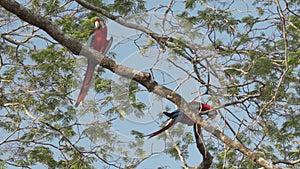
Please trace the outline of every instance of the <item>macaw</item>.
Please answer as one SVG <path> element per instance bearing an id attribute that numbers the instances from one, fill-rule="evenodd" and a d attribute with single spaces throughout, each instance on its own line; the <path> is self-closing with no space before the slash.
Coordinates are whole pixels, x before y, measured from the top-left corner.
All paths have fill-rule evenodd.
<path id="1" fill-rule="evenodd" d="M 99 19 L 94 20 L 95 29 L 91 30 L 89 40 L 88 38 L 87 45 L 90 47 L 100 52 L 105 55 L 110 46 L 111 46 L 113 40 L 112 36 L 109 40 L 106 40 L 107 34 L 107 27 L 103 21 Z M 87 94 L 90 87 L 96 65 L 98 64 L 95 60 L 91 59 L 88 59 L 88 64 L 87 68 L 82 87 L 81 88 L 75 107 L 78 107 L 79 103 L 83 100 Z"/>
<path id="2" fill-rule="evenodd" d="M 173 126 L 177 123 L 180 122 L 189 126 L 193 125 L 195 122 L 183 113 L 180 109 L 176 109 L 176 110 L 170 113 L 168 112 L 163 112 L 165 115 L 169 117 L 167 125 L 162 128 L 161 129 L 150 134 L 143 136 L 148 138 L 149 139 L 159 134 Z M 212 108 L 210 105 L 202 103 L 196 102 L 190 102 L 189 104 L 193 107 L 200 111 L 206 111 L 211 109 Z"/>

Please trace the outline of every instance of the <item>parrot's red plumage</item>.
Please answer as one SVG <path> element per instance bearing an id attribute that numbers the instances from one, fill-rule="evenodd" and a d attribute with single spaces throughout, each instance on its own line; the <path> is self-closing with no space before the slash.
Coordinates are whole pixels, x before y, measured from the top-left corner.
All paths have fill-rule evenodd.
<path id="1" fill-rule="evenodd" d="M 168 112 L 163 112 L 165 115 L 169 117 L 169 119 L 167 125 L 162 128 L 161 129 L 150 134 L 144 136 L 150 138 L 155 136 L 159 134 L 173 126 L 177 123 L 180 122 L 184 124 L 186 124 L 190 126 L 194 124 L 194 121 L 187 116 L 179 109 L 176 110 L 170 113 Z M 206 111 L 211 109 L 212 108 L 210 105 L 202 103 L 196 102 L 190 102 L 189 104 L 197 109 L 197 110 L 202 111 Z"/>
<path id="2" fill-rule="evenodd" d="M 113 38 L 111 36 L 110 40 L 106 40 L 107 34 L 107 27 L 103 21 L 99 19 L 96 19 L 94 23 L 95 25 L 95 29 L 90 32 L 91 34 L 88 40 L 87 44 L 92 48 L 100 52 L 105 55 L 110 46 L 112 42 Z M 78 107 L 79 103 L 84 100 L 84 99 L 88 92 L 91 85 L 94 71 L 97 64 L 96 60 L 88 59 L 88 64 L 87 69 L 83 83 L 78 97 L 76 102 L 75 107 Z"/>

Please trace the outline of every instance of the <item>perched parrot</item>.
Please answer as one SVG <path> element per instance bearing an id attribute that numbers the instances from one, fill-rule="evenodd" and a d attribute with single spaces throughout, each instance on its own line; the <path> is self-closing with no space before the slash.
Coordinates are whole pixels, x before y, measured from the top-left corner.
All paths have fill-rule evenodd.
<path id="1" fill-rule="evenodd" d="M 87 45 L 92 48 L 100 52 L 105 55 L 111 44 L 113 40 L 112 36 L 109 40 L 106 40 L 107 34 L 107 27 L 103 21 L 97 18 L 94 22 L 95 27 L 96 28 L 91 31 L 90 36 L 87 42 Z M 93 76 L 94 71 L 97 64 L 97 62 L 96 61 L 92 59 L 88 59 L 88 64 L 87 68 L 82 87 L 81 88 L 80 93 L 78 97 L 76 102 L 75 107 L 78 107 L 79 103 L 83 100 L 87 94 L 90 87 Z"/>
<path id="2" fill-rule="evenodd" d="M 192 120 L 187 116 L 179 109 L 176 109 L 176 110 L 170 113 L 168 112 L 163 112 L 165 115 L 169 117 L 167 125 L 162 128 L 161 129 L 150 134 L 143 136 L 148 138 L 149 139 L 159 134 L 173 126 L 177 123 L 180 122 L 189 126 L 193 125 L 194 123 L 194 121 Z M 189 104 L 199 110 L 204 111 L 210 110 L 212 108 L 210 105 L 202 103 L 196 102 L 190 102 Z M 200 105 L 201 103 L 201 107 Z"/>

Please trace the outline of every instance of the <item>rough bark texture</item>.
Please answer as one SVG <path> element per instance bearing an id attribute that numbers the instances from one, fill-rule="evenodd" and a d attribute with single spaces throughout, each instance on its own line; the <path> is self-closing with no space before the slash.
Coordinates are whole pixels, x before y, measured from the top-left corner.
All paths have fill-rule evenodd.
<path id="1" fill-rule="evenodd" d="M 264 159 L 259 157 L 241 144 L 234 141 L 224 134 L 219 130 L 212 126 L 195 113 L 193 113 L 193 109 L 189 107 L 187 103 L 180 95 L 165 87 L 160 85 L 155 81 L 151 78 L 150 73 L 142 72 L 133 69 L 122 65 L 115 62 L 115 61 L 88 47 L 83 45 L 77 40 L 67 35 L 49 20 L 36 13 L 34 13 L 17 2 L 12 0 L 1 0 L 0 5 L 7 10 L 16 15 L 21 19 L 29 23 L 42 29 L 46 32 L 53 38 L 62 45 L 68 49 L 73 53 L 77 55 L 82 55 L 88 58 L 92 58 L 98 61 L 101 66 L 108 69 L 117 74 L 124 77 L 130 78 L 136 81 L 142 85 L 147 88 L 147 90 L 165 98 L 173 102 L 184 111 L 186 115 L 192 119 L 203 128 L 215 136 L 227 145 L 232 148 L 237 150 L 241 152 L 247 156 L 252 160 L 258 164 L 268 169 L 280 168 L 268 162 Z M 109 18 L 115 20 L 118 18 Z"/>
<path id="2" fill-rule="evenodd" d="M 67 35 L 62 31 L 60 30 L 58 26 L 54 25 L 50 20 L 36 13 L 34 13 L 30 10 L 21 5 L 15 1 L 5 0 L 1 0 L 0 3 L 2 7 L 3 7 L 17 16 L 21 19 L 44 30 L 46 32 L 53 38 L 57 41 L 62 45 L 66 47 L 75 54 L 79 55 L 82 45 L 79 41 Z"/>

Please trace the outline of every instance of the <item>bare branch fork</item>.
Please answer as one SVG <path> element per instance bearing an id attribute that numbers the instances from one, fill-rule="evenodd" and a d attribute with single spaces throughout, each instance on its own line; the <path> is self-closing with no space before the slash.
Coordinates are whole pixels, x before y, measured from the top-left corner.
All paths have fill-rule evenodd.
<path id="1" fill-rule="evenodd" d="M 194 134 L 196 139 L 196 143 L 199 150 L 203 158 L 203 160 L 199 165 L 197 168 L 200 169 L 205 169 L 210 168 L 211 165 L 213 160 L 213 157 L 206 148 L 205 146 L 204 139 L 202 134 L 201 127 L 199 124 L 194 124 Z"/>
<path id="2" fill-rule="evenodd" d="M 68 49 L 73 53 L 77 55 L 82 55 L 88 58 L 92 58 L 98 61 L 101 66 L 110 70 L 114 73 L 124 77 L 133 79 L 145 87 L 150 92 L 152 92 L 169 100 L 174 103 L 184 111 L 186 115 L 192 119 L 203 128 L 215 136 L 227 145 L 232 148 L 237 150 L 241 152 L 253 161 L 262 166 L 269 169 L 273 169 L 280 168 L 267 161 L 263 158 L 259 157 L 245 146 L 238 142 L 233 141 L 233 140 L 219 130 L 214 127 L 195 113 L 194 113 L 192 108 L 190 108 L 186 101 L 178 94 L 167 88 L 158 84 L 157 82 L 152 79 L 150 73 L 137 71 L 137 70 L 124 66 L 120 64 L 98 52 L 82 44 L 77 40 L 67 35 L 48 19 L 36 13 L 34 13 L 17 2 L 12 0 L 1 0 L 0 5 L 9 11 L 16 15 L 21 19 L 29 23 L 42 29 L 62 45 Z"/>

